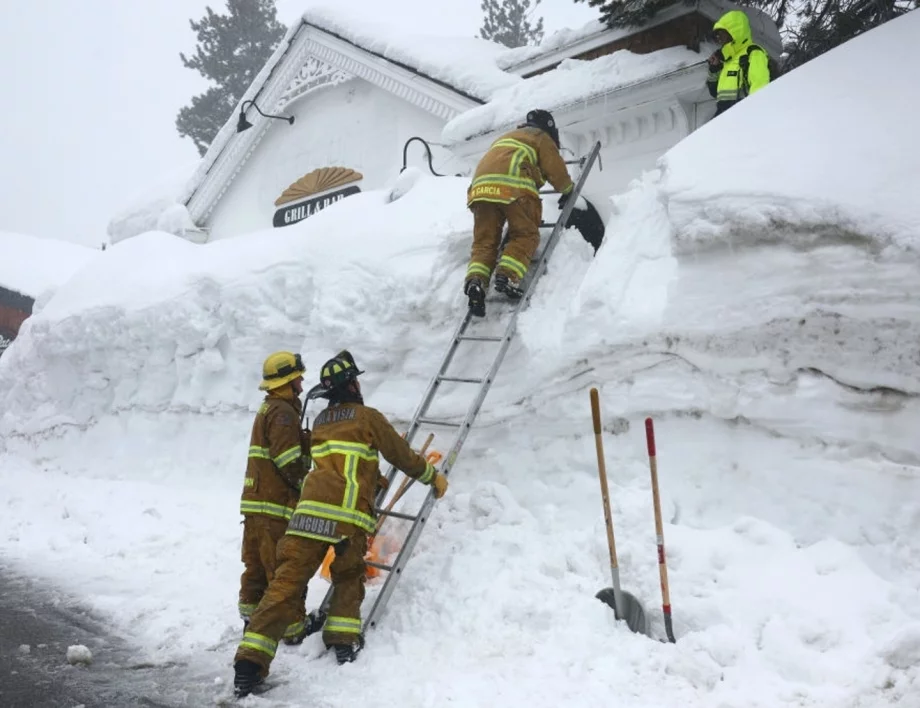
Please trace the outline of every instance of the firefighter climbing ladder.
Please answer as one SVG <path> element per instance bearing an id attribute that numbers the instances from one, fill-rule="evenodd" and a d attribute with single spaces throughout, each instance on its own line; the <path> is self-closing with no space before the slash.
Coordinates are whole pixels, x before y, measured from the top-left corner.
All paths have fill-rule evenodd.
<path id="1" fill-rule="evenodd" d="M 581 172 L 574 186 L 572 196 L 566 203 L 546 240 L 543 248 L 535 258 L 522 284 L 523 296 L 506 315 L 508 319 L 502 334 L 485 336 L 467 332 L 473 324 L 480 320 L 467 311 L 456 330 L 438 370 L 429 385 L 411 421 L 406 438 L 410 444 L 421 427 L 435 426 L 455 429 L 457 432 L 440 472 L 448 476 L 469 433 L 513 339 L 519 314 L 528 304 L 536 282 L 543 273 L 587 178 L 599 154 L 601 144 L 597 142 L 586 157 L 566 163 L 581 165 Z M 412 553 L 435 502 L 433 492 L 429 489 L 418 511 L 414 515 L 381 508 L 388 491 L 383 490 L 376 499 L 378 515 L 393 517 L 411 522 L 411 528 L 403 541 L 393 565 L 371 562 L 367 564 L 388 572 L 385 582 L 364 621 L 365 629 L 375 627 Z M 460 423 L 426 417 L 442 383 L 477 385 L 478 389 L 462 421 Z M 465 342 L 480 342 L 498 348 L 487 372 L 483 377 L 450 376 L 448 370 L 460 345 Z M 397 471 L 392 465 L 385 476 L 392 483 Z M 331 599 L 331 587 L 320 607 L 325 610 Z M 551 190 L 540 194 L 554 194 Z"/>

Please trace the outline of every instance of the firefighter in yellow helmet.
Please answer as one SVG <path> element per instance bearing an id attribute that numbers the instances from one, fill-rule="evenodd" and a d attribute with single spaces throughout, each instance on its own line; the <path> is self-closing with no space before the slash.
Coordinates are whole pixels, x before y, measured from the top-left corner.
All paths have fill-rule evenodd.
<path id="1" fill-rule="evenodd" d="M 278 567 L 245 632 L 234 659 L 235 691 L 239 697 L 247 695 L 267 676 L 280 639 L 296 615 L 308 582 L 320 567 L 330 545 L 335 549 L 335 559 L 330 567 L 333 592 L 327 618 L 320 613 L 312 617 L 325 620 L 323 642 L 334 650 L 339 664 L 353 661 L 363 642 L 360 607 L 364 597 L 365 561 L 368 534 L 375 532 L 375 498 L 379 475 L 378 463 L 380 455 L 408 475 L 432 487 L 436 498 L 441 498 L 447 490 L 447 479 L 420 455 L 415 452 L 379 411 L 364 405 L 358 377 L 361 373 L 348 350 L 339 353 L 321 368 L 320 384 L 307 395 L 328 398 L 329 404 L 314 420 L 311 450 L 314 468 L 305 481 L 297 508 L 278 547 Z"/>
<path id="2" fill-rule="evenodd" d="M 494 268 L 495 272 L 495 289 L 513 300 L 522 297 L 521 284 L 539 242 L 539 228 L 542 218 L 542 206 L 539 190 L 547 180 L 560 192 L 559 207 L 563 207 L 574 187 L 560 152 L 559 133 L 552 115 L 548 111 L 536 109 L 528 113 L 524 124 L 497 139 L 478 163 L 468 194 L 468 205 L 474 216 L 473 244 L 464 287 L 472 314 L 480 317 L 485 315 L 485 293 Z M 508 240 L 499 259 L 498 255 L 503 227 L 508 222 Z"/>
<path id="3" fill-rule="evenodd" d="M 256 415 L 252 430 L 240 508 L 244 518 L 242 561 L 244 565 L 239 596 L 239 612 L 246 626 L 276 570 L 276 545 L 283 536 L 300 495 L 301 486 L 310 466 L 309 448 L 310 444 L 309 432 L 301 430 L 301 404 L 302 382 L 305 371 L 300 355 L 285 351 L 270 354 L 263 364 L 263 379 L 259 387 L 266 395 Z M 284 641 L 289 644 L 301 643 L 306 633 L 304 605 L 302 600 L 284 632 Z"/>
<path id="4" fill-rule="evenodd" d="M 756 92 L 768 84 L 770 80 L 769 59 L 766 51 L 752 41 L 752 35 L 748 18 L 744 11 L 733 10 L 726 13 L 713 25 L 713 36 L 721 48 L 715 51 L 709 58 L 709 73 L 707 79 L 707 86 L 711 95 L 717 100 L 716 117 L 747 96 Z"/>

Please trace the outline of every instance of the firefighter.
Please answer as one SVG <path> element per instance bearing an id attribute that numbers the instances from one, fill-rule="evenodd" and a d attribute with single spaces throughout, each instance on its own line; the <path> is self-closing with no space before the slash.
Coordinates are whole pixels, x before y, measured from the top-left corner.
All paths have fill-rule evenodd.
<path id="1" fill-rule="evenodd" d="M 733 10 L 724 14 L 713 26 L 713 36 L 721 48 L 715 51 L 708 59 L 709 71 L 707 78 L 707 86 L 710 93 L 717 101 L 716 116 L 768 84 L 770 80 L 769 58 L 765 50 L 752 42 L 752 35 L 748 18 L 744 12 L 739 10 Z"/>
<path id="2" fill-rule="evenodd" d="M 523 295 L 521 284 L 539 242 L 539 228 L 542 218 L 542 204 L 538 190 L 547 180 L 560 192 L 559 207 L 563 208 L 574 187 L 560 152 L 559 134 L 552 115 L 548 111 L 536 109 L 528 113 L 524 124 L 497 139 L 478 163 L 468 194 L 468 207 L 473 211 L 474 223 L 473 243 L 464 288 L 472 315 L 485 316 L 485 292 L 494 268 L 496 290 L 515 300 Z M 508 240 L 499 259 L 498 253 L 504 223 L 508 222 Z"/>
<path id="3" fill-rule="evenodd" d="M 375 496 L 379 477 L 378 460 L 380 455 L 417 481 L 431 485 L 438 500 L 446 493 L 447 478 L 413 450 L 379 411 L 364 405 L 358 376 L 362 374 L 348 350 L 341 352 L 322 366 L 319 385 L 308 395 L 328 398 L 329 404 L 314 420 L 311 451 L 314 467 L 304 484 L 300 499 L 287 530 L 278 547 L 279 566 L 249 624 L 235 656 L 235 693 L 241 697 L 247 695 L 267 676 L 280 638 L 297 613 L 308 582 L 319 568 L 330 545 L 335 549 L 335 559 L 330 567 L 333 592 L 327 616 L 313 615 L 325 621 L 322 638 L 327 648 L 333 648 L 339 665 L 352 661 L 363 644 L 360 608 L 364 597 L 365 561 L 368 534 L 375 533 Z"/>
<path id="4" fill-rule="evenodd" d="M 300 355 L 285 351 L 270 354 L 263 364 L 263 379 L 258 389 L 268 392 L 256 415 L 252 430 L 240 509 L 243 517 L 242 561 L 244 565 L 239 596 L 239 611 L 245 626 L 262 597 L 276 569 L 276 545 L 283 536 L 299 499 L 301 486 L 310 466 L 309 449 L 309 432 L 301 430 L 301 394 L 304 368 Z M 290 625 L 283 631 L 286 644 L 299 644 L 305 637 L 305 604 L 300 603 Z"/>

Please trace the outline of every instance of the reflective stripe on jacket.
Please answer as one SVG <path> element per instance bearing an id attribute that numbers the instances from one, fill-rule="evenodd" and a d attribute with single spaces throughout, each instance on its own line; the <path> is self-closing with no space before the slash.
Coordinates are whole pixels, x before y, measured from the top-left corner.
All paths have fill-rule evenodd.
<path id="1" fill-rule="evenodd" d="M 331 404 L 314 421 L 311 452 L 314 468 L 305 481 L 299 502 L 286 534 L 334 543 L 358 529 L 373 534 L 376 524 L 374 506 L 379 469 L 379 454 L 407 474 L 425 484 L 431 484 L 435 474 L 433 466 L 413 450 L 378 410 L 356 403 Z"/>
<path id="2" fill-rule="evenodd" d="M 295 508 L 301 486 L 309 466 L 309 457 L 303 454 L 304 439 L 300 429 L 300 402 L 295 396 L 289 399 L 270 392 L 260 407 L 253 424 L 246 473 L 240 507 L 241 515 L 259 514 L 286 519 L 290 519 Z"/>
<path id="3" fill-rule="evenodd" d="M 503 135 L 493 143 L 478 164 L 468 192 L 468 205 L 478 201 L 484 201 L 508 204 L 523 196 L 528 195 L 539 198 L 539 189 L 547 180 L 560 192 L 570 191 L 574 186 L 558 149 L 550 136 L 542 130 L 532 127 L 522 127 Z"/>
<path id="4" fill-rule="evenodd" d="M 714 30 L 723 29 L 731 35 L 732 41 L 722 47 L 723 64 L 719 72 L 710 71 L 707 82 L 710 93 L 717 101 L 717 114 L 768 84 L 770 80 L 768 55 L 764 49 L 758 45 L 753 44 L 749 22 L 745 13 L 739 10 L 733 10 L 722 16 L 714 26 Z M 741 64 L 741 57 L 747 57 L 748 64 L 747 77 L 747 84 L 744 83 L 745 76 Z"/>

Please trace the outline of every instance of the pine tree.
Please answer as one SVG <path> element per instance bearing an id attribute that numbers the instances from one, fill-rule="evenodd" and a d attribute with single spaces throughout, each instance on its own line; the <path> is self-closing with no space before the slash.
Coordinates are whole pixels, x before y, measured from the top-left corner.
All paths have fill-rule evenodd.
<path id="1" fill-rule="evenodd" d="M 195 70 L 216 84 L 201 94 L 193 97 L 190 104 L 179 111 L 175 124 L 180 135 L 190 137 L 201 155 L 205 153 L 216 134 L 233 112 L 241 97 L 270 56 L 285 32 L 285 27 L 277 20 L 274 0 L 227 0 L 227 15 L 219 15 L 207 6 L 205 16 L 199 21 L 190 20 L 190 26 L 197 35 L 198 44 L 194 55 L 190 58 L 180 52 L 180 57 L 185 67 Z"/>
<path id="2" fill-rule="evenodd" d="M 482 0 L 481 7 L 484 14 L 483 24 L 480 30 L 480 37 L 514 48 L 530 44 L 537 44 L 543 39 L 543 17 L 538 17 L 535 23 L 531 23 L 531 16 L 535 11 L 541 0 L 536 0 L 531 9 L 531 0 Z"/>
<path id="3" fill-rule="evenodd" d="M 749 0 L 770 14 L 782 31 L 784 42 L 784 72 L 792 69 L 861 34 L 917 7 L 918 0 Z"/>
<path id="4" fill-rule="evenodd" d="M 598 8 L 601 13 L 600 19 L 610 27 L 624 27 L 637 26 L 645 23 L 661 10 L 671 5 L 677 4 L 677 0 L 573 0 L 577 2 L 587 2 L 589 6 Z"/>

